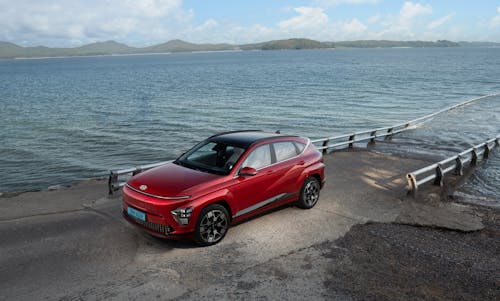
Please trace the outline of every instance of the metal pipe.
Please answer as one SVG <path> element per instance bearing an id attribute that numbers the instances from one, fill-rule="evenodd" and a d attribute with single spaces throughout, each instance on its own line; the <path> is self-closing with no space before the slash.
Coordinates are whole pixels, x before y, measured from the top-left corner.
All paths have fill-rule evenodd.
<path id="1" fill-rule="evenodd" d="M 491 150 L 497 146 L 500 135 L 496 137 L 488 140 L 464 151 L 463 151 L 456 155 L 447 158 L 437 163 L 432 164 L 407 174 L 407 178 L 409 182 L 408 189 L 408 194 L 415 194 L 419 186 L 428 182 L 434 180 L 434 184 L 442 186 L 444 175 L 452 171 L 453 171 L 458 175 L 463 175 L 463 168 L 464 164 L 470 161 L 470 166 L 473 167 L 477 164 L 481 154 L 484 161 L 489 157 Z M 419 180 L 418 176 L 434 170 L 433 173 Z M 453 163 L 448 166 L 445 165 L 451 163 Z M 410 186 L 410 180 L 412 181 Z M 491 146 L 490 144 L 494 142 Z"/>
<path id="2" fill-rule="evenodd" d="M 499 96 L 500 93 L 495 93 L 474 98 L 470 99 L 458 104 L 442 109 L 438 111 L 412 120 L 397 124 L 393 126 L 388 126 L 375 129 L 360 131 L 348 134 L 313 140 L 312 139 L 312 143 L 316 143 L 323 142 L 327 140 L 333 141 L 342 139 L 349 138 L 349 141 L 358 142 L 369 140 L 374 143 L 375 138 L 380 138 L 384 137 L 389 140 L 393 135 L 412 129 L 416 126 L 421 124 L 421 121 L 427 120 L 432 118 L 435 116 L 454 109 L 465 106 L 473 102 L 486 98 L 494 96 Z M 368 139 L 360 140 L 353 140 L 348 137 L 355 136 L 362 136 L 364 135 L 369 135 Z M 498 142 L 500 136 L 495 138 L 491 139 L 491 142 L 496 141 L 497 145 Z M 373 134 L 377 132 L 386 132 L 386 133 L 377 135 Z M 333 144 L 338 147 L 345 144 Z M 344 145 L 353 146 L 351 142 Z M 327 148 L 332 148 L 331 146 Z M 326 148 L 322 148 L 323 150 Z"/>

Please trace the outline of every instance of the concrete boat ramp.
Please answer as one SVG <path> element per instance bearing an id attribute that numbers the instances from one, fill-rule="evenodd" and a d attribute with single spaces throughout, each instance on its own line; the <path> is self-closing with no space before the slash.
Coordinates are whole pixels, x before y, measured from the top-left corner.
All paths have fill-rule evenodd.
<path id="1" fill-rule="evenodd" d="M 420 191 L 417 198 L 406 196 L 405 174 L 430 163 L 423 160 L 397 157 L 370 151 L 347 151 L 325 155 L 327 184 L 316 207 L 310 210 L 302 210 L 292 206 L 282 208 L 232 227 L 223 241 L 212 247 L 201 248 L 188 241 L 168 241 L 154 238 L 131 226 L 122 219 L 120 194 L 108 196 L 105 180 L 90 180 L 71 187 L 52 191 L 31 192 L 0 196 L 0 300 L 130 300 L 201 299 L 208 297 L 218 300 L 258 299 L 263 300 L 367 300 L 412 300 L 416 299 L 445 300 L 461 296 L 465 299 L 496 300 L 500 299 L 499 224 L 498 211 L 441 200 L 438 189 L 433 187 Z"/>

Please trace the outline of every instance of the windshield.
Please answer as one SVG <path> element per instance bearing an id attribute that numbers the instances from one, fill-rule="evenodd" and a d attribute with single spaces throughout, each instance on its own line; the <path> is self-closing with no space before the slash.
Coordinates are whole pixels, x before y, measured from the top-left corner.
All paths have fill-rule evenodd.
<path id="1" fill-rule="evenodd" d="M 193 169 L 201 170 L 201 171 L 219 174 L 227 174 L 231 171 L 235 164 L 243 153 L 245 149 L 221 143 L 210 141 L 204 141 L 193 148 L 177 159 L 174 163 L 180 165 Z"/>

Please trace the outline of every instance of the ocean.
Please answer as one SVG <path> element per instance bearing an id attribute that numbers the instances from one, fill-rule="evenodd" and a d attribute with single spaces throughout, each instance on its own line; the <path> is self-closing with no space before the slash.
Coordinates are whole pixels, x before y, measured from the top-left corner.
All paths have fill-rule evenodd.
<path id="1" fill-rule="evenodd" d="M 239 129 L 259 129 L 307 136 L 313 139 L 343 134 L 355 131 L 392 125 L 422 116 L 477 96 L 500 92 L 500 48 L 456 48 L 356 49 L 225 52 L 4 60 L 0 61 L 0 192 L 7 192 L 45 189 L 51 185 L 72 183 L 85 179 L 103 176 L 110 170 L 172 159 L 198 141 L 218 132 Z M 444 158 L 497 135 L 500 131 L 500 97 L 491 97 L 436 117 L 419 128 L 396 136 L 390 146 L 384 145 L 384 151 L 435 155 Z M 464 186 L 462 193 L 480 197 L 488 202 L 500 202 L 500 151 L 496 150 Z"/>

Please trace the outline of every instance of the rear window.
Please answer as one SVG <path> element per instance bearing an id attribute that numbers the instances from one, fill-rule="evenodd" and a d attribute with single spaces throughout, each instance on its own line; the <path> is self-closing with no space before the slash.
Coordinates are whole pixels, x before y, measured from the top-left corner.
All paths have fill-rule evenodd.
<path id="1" fill-rule="evenodd" d="M 297 149 L 299 153 L 299 154 L 303 152 L 303 151 L 306 146 L 307 145 L 300 142 L 295 141 L 292 143 L 294 143 L 297 148 Z"/>
<path id="2" fill-rule="evenodd" d="M 298 155 L 298 150 L 294 144 L 293 142 L 278 142 L 273 144 L 275 152 L 277 162 L 283 161 L 289 159 Z"/>

